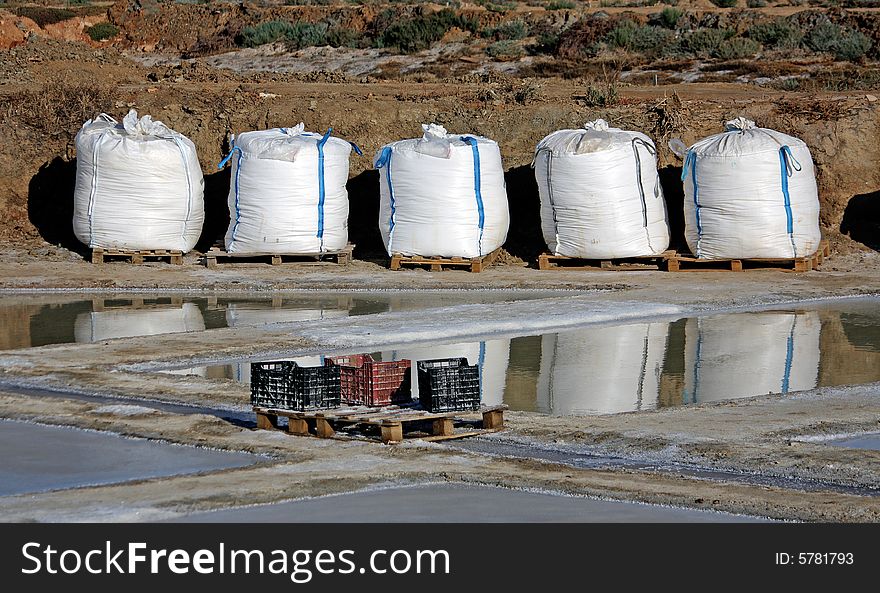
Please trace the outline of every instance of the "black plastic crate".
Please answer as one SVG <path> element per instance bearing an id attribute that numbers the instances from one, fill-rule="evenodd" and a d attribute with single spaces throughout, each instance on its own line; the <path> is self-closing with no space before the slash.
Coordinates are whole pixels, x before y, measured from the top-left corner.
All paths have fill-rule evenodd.
<path id="1" fill-rule="evenodd" d="M 303 367 L 292 361 L 251 362 L 251 402 L 253 406 L 274 409 L 301 411 L 339 407 L 341 394 L 340 371 L 339 366 Z"/>
<path id="2" fill-rule="evenodd" d="M 452 358 L 422 361 L 417 362 L 420 405 L 423 409 L 432 412 L 462 411 L 479 409 L 481 400 L 479 365 L 468 365 L 467 358 Z"/>

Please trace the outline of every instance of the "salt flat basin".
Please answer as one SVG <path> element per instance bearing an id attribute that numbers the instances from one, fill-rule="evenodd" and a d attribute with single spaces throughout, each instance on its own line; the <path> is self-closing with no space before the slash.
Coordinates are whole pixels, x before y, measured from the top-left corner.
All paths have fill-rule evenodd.
<path id="1" fill-rule="evenodd" d="M 246 466 L 256 462 L 260 457 L 246 453 L 225 452 L 123 437 L 113 434 L 75 429 L 68 427 L 46 426 L 0 419 L 0 492 L 0 496 L 30 493 L 56 489 L 115 483 L 138 479 L 168 476 Z"/>
<path id="2" fill-rule="evenodd" d="M 173 521 L 200 523 L 223 522 L 368 523 L 537 522 L 759 522 L 765 519 L 712 512 L 637 503 L 600 500 L 482 486 L 458 484 L 432 484 L 419 486 L 395 487 L 265 505 L 199 513 L 183 517 Z"/>
<path id="3" fill-rule="evenodd" d="M 826 443 L 830 445 L 847 448 L 874 450 L 880 450 L 880 432 L 876 433 L 872 433 L 859 435 L 832 440 Z"/>

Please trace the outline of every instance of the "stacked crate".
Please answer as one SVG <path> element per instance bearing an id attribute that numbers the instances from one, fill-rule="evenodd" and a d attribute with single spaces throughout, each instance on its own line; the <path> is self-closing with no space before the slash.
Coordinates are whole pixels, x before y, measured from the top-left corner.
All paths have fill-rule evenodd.
<path id="1" fill-rule="evenodd" d="M 344 356 L 332 357 L 325 360 L 325 364 L 337 366 L 340 370 L 341 398 L 344 403 L 372 406 L 384 406 L 398 404 L 406 404 L 412 402 L 410 373 L 411 361 L 406 359 L 399 361 L 376 361 L 369 355 Z"/>
<path id="2" fill-rule="evenodd" d="M 340 366 L 303 367 L 292 361 L 251 362 L 251 402 L 253 406 L 263 408 L 302 411 L 337 407 L 340 403 Z"/>
<path id="3" fill-rule="evenodd" d="M 481 391 L 479 365 L 469 365 L 466 358 L 443 359 L 422 361 L 417 362 L 420 405 L 423 409 L 430 412 L 443 412 L 473 410 L 479 409 L 481 400 Z"/>

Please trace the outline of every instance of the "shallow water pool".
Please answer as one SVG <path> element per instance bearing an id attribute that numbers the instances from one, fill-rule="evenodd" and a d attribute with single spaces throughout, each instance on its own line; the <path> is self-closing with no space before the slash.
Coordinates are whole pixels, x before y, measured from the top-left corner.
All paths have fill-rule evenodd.
<path id="1" fill-rule="evenodd" d="M 675 320 L 632 322 L 536 335 L 451 344 L 405 347 L 371 353 L 377 360 L 424 359 L 463 357 L 480 366 L 483 404 L 505 404 L 512 409 L 562 415 L 607 414 L 722 401 L 768 394 L 780 395 L 820 387 L 880 381 L 880 303 L 873 299 L 861 299 L 813 307 L 697 316 Z M 182 371 L 213 378 L 227 378 L 250 383 L 250 362 L 193 368 Z M 324 364 L 322 355 L 294 359 L 306 366 Z M 418 393 L 418 381 L 413 369 L 413 392 Z"/>
<path id="2" fill-rule="evenodd" d="M 122 482 L 132 480 L 247 466 L 261 459 L 253 454 L 211 450 L 138 439 L 132 439 L 109 433 L 81 430 L 69 427 L 39 425 L 5 420 L 0 421 L 0 496 L 4 496 L 75 487 Z"/>

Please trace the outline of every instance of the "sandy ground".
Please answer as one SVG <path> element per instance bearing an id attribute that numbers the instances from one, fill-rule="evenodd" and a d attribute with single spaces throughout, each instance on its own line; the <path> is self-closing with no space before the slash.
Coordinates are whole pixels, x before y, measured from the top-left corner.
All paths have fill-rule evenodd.
<path id="1" fill-rule="evenodd" d="M 823 438 L 876 431 L 880 410 L 880 384 L 820 389 L 780 398 L 755 398 L 725 403 L 596 417 L 552 417 L 523 412 L 507 413 L 508 430 L 483 440 L 480 451 L 463 446 L 415 443 L 391 447 L 373 443 L 330 441 L 262 431 L 217 417 L 217 410 L 248 410 L 247 386 L 228 381 L 155 373 L 162 366 L 184 366 L 245 356 L 374 350 L 389 345 L 461 340 L 465 336 L 508 335 L 643 317 L 673 317 L 704 310 L 756 308 L 797 301 L 880 293 L 876 254 L 840 256 L 835 266 L 849 271 L 826 271 L 798 275 L 780 272 L 673 274 L 658 272 L 617 273 L 543 272 L 511 266 L 490 269 L 482 274 L 385 271 L 366 263 L 342 272 L 331 266 L 284 267 L 252 266 L 212 272 L 198 267 L 56 264 L 19 265 L 17 273 L 2 276 L 5 290 L 36 285 L 93 289 L 106 281 L 113 289 L 198 288 L 277 290 L 342 286 L 362 288 L 567 288 L 548 299 L 398 312 L 319 322 L 289 323 L 36 348 L 0 353 L 1 417 L 100 430 L 170 442 L 266 454 L 272 459 L 251 467 L 38 494 L 0 498 L 0 516 L 9 521 L 112 520 L 169 520 L 195 512 L 351 491 L 380 484 L 411 484 L 438 480 L 532 489 L 716 510 L 781 519 L 815 521 L 880 521 L 880 452 L 827 446 Z M 205 408 L 106 414 L 106 403 L 10 390 L 13 386 L 96 394 L 118 398 L 121 404 L 179 403 Z M 596 467 L 566 461 L 567 454 L 608 456 L 623 461 Z"/>
<path id="2" fill-rule="evenodd" d="M 373 489 L 349 494 L 195 514 L 185 518 L 184 522 L 220 522 L 275 523 L 279 522 L 340 523 L 374 522 L 379 523 L 420 522 L 431 523 L 466 522 L 747 522 L 755 519 L 721 513 L 555 495 L 488 487 L 469 486 L 454 484 L 430 484 L 418 486 Z"/>

